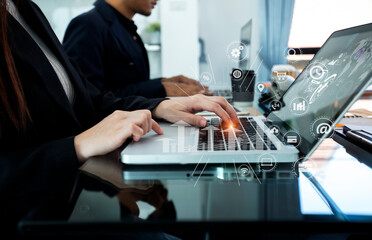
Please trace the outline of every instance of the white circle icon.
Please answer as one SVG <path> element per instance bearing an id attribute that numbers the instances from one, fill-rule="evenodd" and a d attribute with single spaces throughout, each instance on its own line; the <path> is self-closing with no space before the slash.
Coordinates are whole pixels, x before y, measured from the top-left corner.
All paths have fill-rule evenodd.
<path id="1" fill-rule="evenodd" d="M 236 80 L 241 78 L 243 74 L 241 70 L 239 69 L 234 69 L 232 73 L 233 79 Z"/>
<path id="2" fill-rule="evenodd" d="M 226 54 L 228 58 L 229 59 L 235 62 L 239 62 L 246 59 L 248 56 L 249 51 L 247 51 L 247 47 L 246 46 L 243 42 L 237 41 L 229 44 L 226 50 Z"/>
<path id="3" fill-rule="evenodd" d="M 299 158 L 293 163 L 292 168 L 292 172 L 295 177 L 298 178 L 300 173 L 309 173 L 308 177 L 311 178 L 309 179 L 314 178 L 318 179 L 322 177 L 324 173 L 324 169 L 322 169 L 322 164 L 318 161 L 316 159 L 308 158 L 300 157 L 302 158 Z"/>
<path id="4" fill-rule="evenodd" d="M 318 80 L 322 78 L 323 77 L 325 73 L 324 69 L 320 66 L 313 66 L 310 70 L 310 75 L 313 79 Z"/>
<path id="5" fill-rule="evenodd" d="M 279 127 L 275 125 L 271 125 L 269 128 L 271 133 L 275 135 L 278 135 L 280 132 L 280 128 Z"/>
<path id="6" fill-rule="evenodd" d="M 290 111 L 295 114 L 297 115 L 301 115 L 307 112 L 309 105 L 307 100 L 301 97 L 296 97 L 298 98 L 293 99 L 290 104 Z"/>
<path id="7" fill-rule="evenodd" d="M 291 131 L 286 132 L 283 137 L 287 144 L 288 144 L 292 145 L 296 147 L 300 145 L 302 140 L 302 139 L 299 133 L 295 132 L 297 131 L 289 130 Z"/>
<path id="8" fill-rule="evenodd" d="M 277 164 L 277 161 L 274 155 L 270 154 L 264 154 L 260 155 L 258 160 L 260 168 L 261 171 L 265 172 L 269 172 L 274 170 Z"/>
<path id="9" fill-rule="evenodd" d="M 248 180 L 248 181 L 253 179 L 253 175 L 252 171 L 251 171 L 249 166 L 247 164 L 243 164 L 239 166 L 237 174 L 238 176 L 247 180 Z"/>
<path id="10" fill-rule="evenodd" d="M 287 55 L 291 56 L 295 56 L 296 54 L 296 50 L 292 48 L 289 48 L 287 51 Z"/>
<path id="11" fill-rule="evenodd" d="M 300 58 L 296 58 L 296 55 L 302 55 L 302 51 L 301 48 L 285 48 L 283 52 L 284 57 L 289 61 L 287 62 L 293 63 L 297 62 Z"/>
<path id="12" fill-rule="evenodd" d="M 270 109 L 273 111 L 279 111 L 281 109 L 282 105 L 280 101 L 273 100 L 275 101 L 271 101 L 269 105 L 270 105 Z"/>
<path id="13" fill-rule="evenodd" d="M 333 123 L 330 119 L 329 119 L 325 117 L 321 117 L 323 118 L 319 118 L 314 121 L 311 126 L 311 132 L 314 138 L 316 139 L 320 139 L 324 136 L 330 137 L 333 136 L 334 132 L 333 127 L 332 129 Z"/>
<path id="14" fill-rule="evenodd" d="M 207 85 L 211 84 L 212 80 L 212 75 L 208 72 L 203 72 L 200 76 L 200 81 L 203 85 Z"/>
<path id="15" fill-rule="evenodd" d="M 312 83 L 317 84 L 318 84 L 324 79 L 328 76 L 328 68 L 323 64 L 319 62 L 316 62 L 309 64 L 306 69 L 312 81 Z"/>

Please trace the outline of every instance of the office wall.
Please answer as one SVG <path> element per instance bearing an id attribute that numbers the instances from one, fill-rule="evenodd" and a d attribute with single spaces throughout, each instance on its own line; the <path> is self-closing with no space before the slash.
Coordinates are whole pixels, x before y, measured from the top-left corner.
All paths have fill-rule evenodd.
<path id="1" fill-rule="evenodd" d="M 162 28 L 161 32 L 162 52 L 162 72 L 164 77 L 168 77 L 180 74 L 195 78 L 199 76 L 198 51 L 199 47 L 198 46 L 198 0 L 161 0 L 160 12 Z"/>
<path id="2" fill-rule="evenodd" d="M 259 50 L 259 0 L 237 0 L 231 1 L 225 0 L 221 1 L 211 0 L 199 0 L 199 36 L 205 41 L 205 52 L 207 56 L 207 63 L 201 63 L 200 68 L 200 72 L 211 72 L 215 79 L 215 83 L 212 83 L 211 88 L 222 88 L 231 86 L 229 75 L 233 67 L 238 67 L 238 63 L 232 61 L 227 58 L 226 49 L 231 42 L 240 41 L 240 33 L 241 27 L 245 24 L 252 18 L 253 27 L 252 32 L 251 60 L 253 61 Z M 252 68 L 257 70 L 260 62 L 258 58 Z"/>
<path id="3" fill-rule="evenodd" d="M 51 25 L 53 29 L 60 41 L 62 41 L 64 34 L 68 24 L 71 20 L 71 19 L 80 14 L 93 8 L 93 4 L 96 0 L 62 0 L 64 1 L 58 0 L 33 0 L 41 9 L 46 16 Z"/>
<path id="4" fill-rule="evenodd" d="M 69 23 L 72 19 L 80 14 L 89 10 L 93 8 L 93 3 L 97 0 L 33 0 L 42 10 L 46 16 L 58 38 L 62 42 L 66 29 Z M 161 49 L 157 46 L 148 47 L 146 44 L 148 52 L 150 64 L 150 77 L 153 78 L 162 77 L 161 68 L 162 63 L 161 58 Z M 152 16 L 146 17 L 138 14 L 134 16 L 133 20 L 134 20 L 138 28 L 138 32 L 143 38 L 146 43 L 146 39 L 147 40 L 145 32 L 146 27 L 151 23 L 160 21 L 160 6 L 156 6 L 151 15 Z M 160 2 L 157 3 L 160 5 Z"/>

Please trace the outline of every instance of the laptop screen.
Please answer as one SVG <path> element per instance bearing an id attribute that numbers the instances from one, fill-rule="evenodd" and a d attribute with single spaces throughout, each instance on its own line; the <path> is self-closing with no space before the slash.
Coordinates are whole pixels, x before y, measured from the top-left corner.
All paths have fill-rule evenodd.
<path id="1" fill-rule="evenodd" d="M 281 132 L 285 139 L 290 137 L 292 142 L 295 142 L 298 149 L 304 156 L 311 152 L 322 138 L 332 133 L 332 128 L 342 117 L 351 105 L 371 83 L 372 77 L 372 24 L 369 24 L 335 32 L 331 36 L 310 62 L 283 96 L 281 100 L 282 105 L 280 110 L 269 113 L 268 119 L 281 128 Z"/>

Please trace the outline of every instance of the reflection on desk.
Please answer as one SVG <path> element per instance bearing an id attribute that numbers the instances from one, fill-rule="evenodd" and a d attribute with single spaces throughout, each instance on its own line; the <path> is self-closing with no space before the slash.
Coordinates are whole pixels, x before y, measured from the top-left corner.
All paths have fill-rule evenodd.
<path id="1" fill-rule="evenodd" d="M 317 163 L 308 168 L 301 166 L 295 177 L 283 177 L 279 174 L 264 175 L 256 171 L 253 175 L 241 175 L 234 166 L 225 165 L 211 166 L 210 171 L 216 171 L 215 175 L 204 176 L 193 168 L 190 168 L 199 174 L 181 177 L 176 174 L 160 179 L 153 178 L 146 175 L 150 171 L 143 168 L 142 179 L 125 179 L 125 172 L 135 171 L 141 173 L 141 169 L 131 168 L 110 157 L 96 158 L 89 160 L 81 169 L 74 188 L 74 194 L 66 201 L 62 203 L 59 194 L 51 196 L 48 201 L 23 219 L 19 226 L 24 236 L 44 235 L 52 238 L 62 231 L 69 237 L 74 236 L 78 233 L 87 236 L 121 236 L 140 237 L 147 239 L 163 239 L 171 236 L 183 239 L 228 239 L 247 236 L 273 238 L 280 236 L 286 239 L 309 236 L 313 234 L 328 232 L 335 235 L 327 235 L 324 239 L 329 239 L 330 236 L 347 238 L 356 232 L 367 234 L 371 234 L 370 225 L 372 221 L 372 170 L 346 153 L 344 149 L 330 139 L 323 143 L 311 158 Z M 173 171 L 179 173 L 190 169 L 181 170 L 181 166 L 173 166 Z M 171 168 L 167 167 L 166 172 L 172 172 Z M 145 235 L 156 231 L 156 235 Z M 71 210 L 61 212 L 60 209 Z"/>

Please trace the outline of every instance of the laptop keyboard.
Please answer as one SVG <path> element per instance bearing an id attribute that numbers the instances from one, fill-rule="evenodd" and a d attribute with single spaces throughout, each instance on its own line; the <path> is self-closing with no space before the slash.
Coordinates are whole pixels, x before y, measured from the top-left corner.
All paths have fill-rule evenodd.
<path id="1" fill-rule="evenodd" d="M 230 90 L 226 90 L 220 89 L 218 90 L 214 90 L 214 95 L 217 96 L 228 97 L 232 97 L 232 91 Z"/>
<path id="2" fill-rule="evenodd" d="M 223 151 L 227 150 L 231 151 L 250 150 L 277 150 L 274 144 L 270 141 L 268 137 L 261 128 L 256 122 L 253 118 L 247 117 L 241 117 L 239 123 L 232 127 L 225 124 L 221 122 L 220 118 L 211 118 L 208 122 L 206 128 L 199 128 L 199 132 L 198 151 Z"/>
<path id="3" fill-rule="evenodd" d="M 233 101 L 232 92 L 231 90 L 224 90 L 218 89 L 220 90 L 213 90 L 214 94 L 214 96 L 219 96 L 223 97 L 230 103 L 234 102 Z"/>

